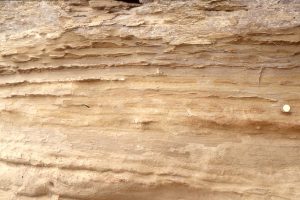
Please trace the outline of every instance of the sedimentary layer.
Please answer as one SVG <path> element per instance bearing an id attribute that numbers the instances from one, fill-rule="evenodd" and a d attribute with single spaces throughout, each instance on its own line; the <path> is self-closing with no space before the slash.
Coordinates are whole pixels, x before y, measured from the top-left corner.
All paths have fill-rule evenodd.
<path id="1" fill-rule="evenodd" d="M 296 200 L 300 199 L 300 34 L 300 6 L 298 0 L 281 1 L 269 0 L 248 1 L 244 0 L 221 0 L 161 1 L 145 4 L 136 4 L 117 1 L 38 1 L 20 2 L 8 1 L 0 2 L 0 199 L 25 200 L 63 199 L 112 200 L 154 199 L 257 200 L 263 199 L 282 200 Z M 287 103 L 291 108 L 290 112 L 284 113 L 281 107 Z"/>

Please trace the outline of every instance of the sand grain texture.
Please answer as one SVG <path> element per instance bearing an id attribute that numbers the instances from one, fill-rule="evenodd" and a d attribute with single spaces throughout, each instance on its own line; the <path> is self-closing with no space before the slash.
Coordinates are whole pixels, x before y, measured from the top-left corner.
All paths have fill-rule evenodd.
<path id="1" fill-rule="evenodd" d="M 0 200 L 135 200 L 300 200 L 300 4 L 298 0 L 281 1 L 275 0 L 222 0 L 160 1 L 144 4 L 130 4 L 111 0 L 97 1 L 74 0 L 70 1 L 0 1 Z M 283 104 L 291 105 L 291 113 L 282 113 Z"/>

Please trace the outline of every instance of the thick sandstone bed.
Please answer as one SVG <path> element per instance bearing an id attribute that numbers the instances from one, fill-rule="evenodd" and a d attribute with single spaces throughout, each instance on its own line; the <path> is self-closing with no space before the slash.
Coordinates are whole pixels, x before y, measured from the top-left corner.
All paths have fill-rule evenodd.
<path id="1" fill-rule="evenodd" d="M 109 0 L 97 1 L 74 0 L 70 1 L 29 1 L 25 2 L 9 1 L 0 2 L 0 200 L 43 200 L 49 199 L 126 200 L 300 200 L 300 6 L 299 0 L 220 0 L 162 1 L 146 4 L 131 4 Z M 290 113 L 282 113 L 283 104 L 291 105 Z"/>

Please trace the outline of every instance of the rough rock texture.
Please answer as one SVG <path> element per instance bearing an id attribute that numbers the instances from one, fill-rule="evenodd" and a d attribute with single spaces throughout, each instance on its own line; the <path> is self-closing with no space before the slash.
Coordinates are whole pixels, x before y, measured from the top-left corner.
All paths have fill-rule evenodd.
<path id="1" fill-rule="evenodd" d="M 73 0 L 69 1 L 0 1 L 0 199 L 41 200 L 51 199 L 56 200 L 86 199 L 93 200 L 257 200 L 300 200 L 300 0 L 222 0 L 160 1 L 147 4 L 131 4 L 112 0 L 98 1 Z M 281 108 L 284 103 L 291 106 L 291 113 L 282 113 Z"/>

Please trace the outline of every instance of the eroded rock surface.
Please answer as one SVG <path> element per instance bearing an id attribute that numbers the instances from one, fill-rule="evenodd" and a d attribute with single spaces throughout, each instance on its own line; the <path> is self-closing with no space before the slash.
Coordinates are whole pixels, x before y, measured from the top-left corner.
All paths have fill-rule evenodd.
<path id="1" fill-rule="evenodd" d="M 40 200 L 57 199 L 131 200 L 135 199 L 188 200 L 204 199 L 209 200 L 300 200 L 300 4 L 298 0 L 225 0 L 157 1 L 145 4 L 128 3 L 110 0 L 75 0 L 70 1 L 30 1 L 26 2 L 8 1 L 0 2 L 0 199 Z M 291 105 L 290 113 L 283 113 L 281 109 L 284 104 Z"/>

